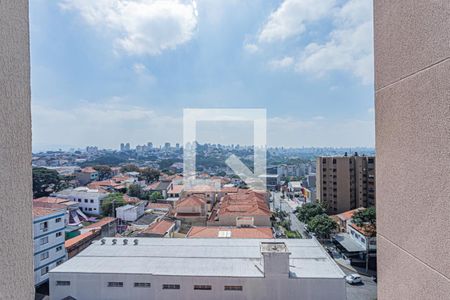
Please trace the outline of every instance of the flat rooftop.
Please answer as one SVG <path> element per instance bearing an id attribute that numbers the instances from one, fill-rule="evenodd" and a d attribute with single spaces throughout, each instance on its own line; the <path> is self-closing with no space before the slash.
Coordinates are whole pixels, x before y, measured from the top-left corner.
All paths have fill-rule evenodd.
<path id="1" fill-rule="evenodd" d="M 162 238 L 128 238 L 128 242 L 125 246 L 123 242 L 126 238 L 105 238 L 105 245 L 97 241 L 76 256 L 49 272 L 54 273 L 90 273 L 113 274 L 145 274 L 183 276 L 244 277 L 263 277 L 261 254 L 261 245 L 269 243 L 284 244 L 290 253 L 290 272 L 292 278 L 344 278 L 344 273 L 327 254 L 320 244 L 312 239 L 216 239 L 208 238 L 204 239 Z M 117 241 L 113 246 L 113 239 Z M 133 243 L 137 239 L 137 246 Z"/>

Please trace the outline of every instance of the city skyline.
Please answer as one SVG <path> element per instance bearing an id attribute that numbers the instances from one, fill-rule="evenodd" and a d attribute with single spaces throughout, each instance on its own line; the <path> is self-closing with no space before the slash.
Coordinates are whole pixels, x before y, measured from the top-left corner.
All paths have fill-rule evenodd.
<path id="1" fill-rule="evenodd" d="M 268 145 L 290 147 L 313 146 L 374 146 L 372 19 L 372 5 L 370 1 L 351 0 L 347 1 L 257 1 L 250 3 L 235 1 L 177 1 L 171 2 L 145 1 L 40 1 L 30 2 L 31 40 L 33 136 L 33 150 L 38 150 L 76 147 L 80 145 L 96 145 L 107 148 L 116 148 L 117 138 L 136 144 L 149 140 L 158 143 L 182 141 L 182 112 L 184 108 L 266 108 L 268 116 Z M 239 143 L 239 136 L 229 129 L 229 137 L 222 133 L 222 140 Z M 214 144 L 217 134 L 205 132 L 205 136 Z"/>

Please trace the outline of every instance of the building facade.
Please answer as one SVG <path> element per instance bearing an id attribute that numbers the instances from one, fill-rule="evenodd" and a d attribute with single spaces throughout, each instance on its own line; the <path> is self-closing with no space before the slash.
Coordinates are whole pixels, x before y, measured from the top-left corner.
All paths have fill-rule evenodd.
<path id="1" fill-rule="evenodd" d="M 264 300 L 283 299 L 326 300 L 331 299 L 342 300 L 346 299 L 346 289 L 344 274 L 316 240 L 310 239 L 273 240 L 267 239 L 179 239 L 155 238 L 117 239 L 108 238 L 101 241 L 97 241 L 78 255 L 52 271 L 50 277 L 50 294 L 53 300 L 71 297 L 77 299 L 156 299 L 160 300 L 193 299 L 200 300 L 229 299 L 255 299 Z"/>
<path id="2" fill-rule="evenodd" d="M 420 1 L 399 0 L 393 1 L 374 1 L 376 145 L 377 157 L 377 205 L 378 299 L 418 299 L 423 300 L 448 299 L 450 294 L 450 262 L 449 258 L 450 240 L 450 204 L 449 200 L 450 186 L 450 80 L 450 21 L 450 2 L 446 0 Z"/>
<path id="3" fill-rule="evenodd" d="M 34 258 L 34 273 L 35 285 L 38 286 L 48 281 L 48 274 L 51 269 L 59 265 L 67 259 L 67 254 L 64 246 L 65 236 L 65 209 L 57 209 L 33 206 L 33 226 Z"/>
<path id="4" fill-rule="evenodd" d="M 375 157 L 359 156 L 355 153 L 355 156 L 346 156 L 318 157 L 316 161 L 316 174 L 317 200 L 326 207 L 328 214 L 336 214 L 360 207 L 366 207 L 375 206 L 376 201 L 375 180 Z"/>
<path id="5" fill-rule="evenodd" d="M 79 187 L 74 189 L 67 189 L 56 193 L 52 196 L 69 199 L 75 202 L 78 202 L 80 210 L 85 213 L 93 215 L 101 215 L 102 213 L 101 206 L 102 200 L 109 194 L 98 189 L 90 189 L 86 187 Z"/>

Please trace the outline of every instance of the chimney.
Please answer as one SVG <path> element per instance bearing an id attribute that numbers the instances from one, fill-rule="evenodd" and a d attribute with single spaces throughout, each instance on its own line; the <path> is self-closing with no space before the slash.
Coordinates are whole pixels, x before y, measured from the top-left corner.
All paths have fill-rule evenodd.
<path id="1" fill-rule="evenodd" d="M 289 255 L 291 254 L 288 250 L 286 244 L 283 242 L 262 242 L 260 247 L 262 256 L 262 263 L 265 277 L 276 276 L 289 276 Z"/>

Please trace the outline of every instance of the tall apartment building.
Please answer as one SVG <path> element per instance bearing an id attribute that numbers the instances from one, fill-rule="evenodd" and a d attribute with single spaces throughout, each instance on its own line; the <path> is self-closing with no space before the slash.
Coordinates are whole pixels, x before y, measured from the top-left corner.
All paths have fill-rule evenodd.
<path id="1" fill-rule="evenodd" d="M 50 272 L 50 294 L 53 299 L 144 299 L 173 300 L 182 299 L 213 300 L 232 299 L 239 300 L 250 299 L 271 300 L 276 299 L 291 300 L 297 299 L 312 300 L 346 300 L 346 285 L 343 272 L 315 239 L 253 239 L 203 238 L 174 239 L 166 238 L 105 238 L 95 242 L 76 256 Z"/>
<path id="2" fill-rule="evenodd" d="M 38 286 L 49 280 L 48 279 L 49 270 L 59 265 L 67 259 L 66 250 L 64 246 L 65 238 L 65 208 L 58 209 L 38 206 L 33 206 L 33 218 L 34 256 L 34 273 L 35 285 Z"/>
<path id="3" fill-rule="evenodd" d="M 375 205 L 375 157 L 359 156 L 355 152 L 355 156 L 344 156 L 318 157 L 316 162 L 317 166 L 316 174 L 317 198 L 318 202 L 324 204 L 329 214 L 336 214 L 360 207 L 369 207 Z"/>

